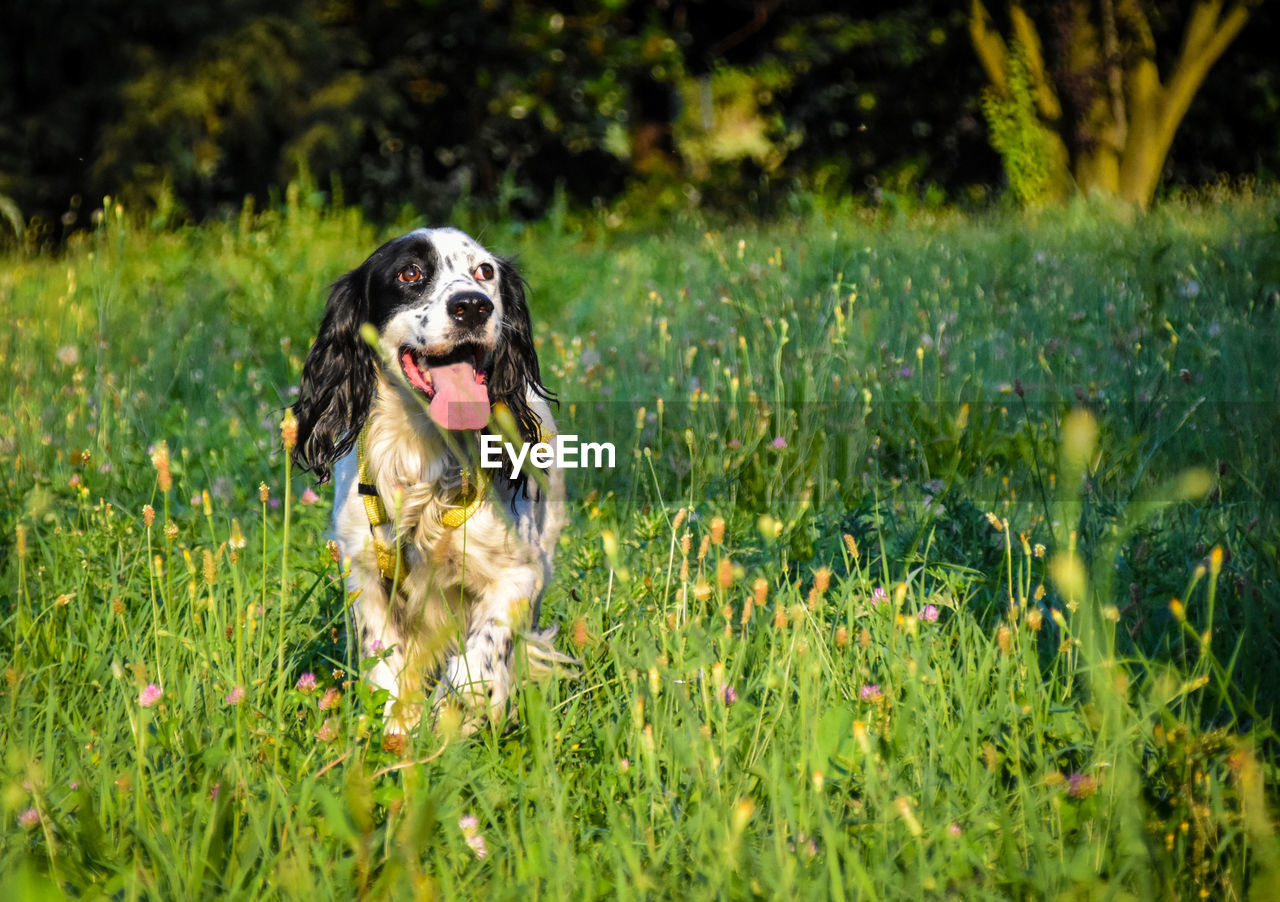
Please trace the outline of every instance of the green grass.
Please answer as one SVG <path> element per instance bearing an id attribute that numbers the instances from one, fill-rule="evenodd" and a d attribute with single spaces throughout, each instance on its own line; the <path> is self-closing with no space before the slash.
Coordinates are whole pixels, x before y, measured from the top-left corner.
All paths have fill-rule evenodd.
<path id="1" fill-rule="evenodd" d="M 294 192 L 283 209 L 183 231 L 152 232 L 107 209 L 102 227 L 58 258 L 8 258 L 0 271 L 0 299 L 12 322 L 0 336 L 0 575 L 0 884 L 6 898 L 66 893 L 117 898 L 652 897 L 1275 898 L 1280 880 L 1275 787 L 1280 439 L 1276 438 L 1280 197 L 1161 209 L 1128 224 L 1086 207 L 1024 219 L 878 219 L 855 210 L 804 207 L 790 222 L 766 226 L 674 222 L 658 232 L 615 232 L 564 216 L 527 228 L 459 219 L 494 250 L 519 254 L 531 285 L 545 378 L 562 395 L 562 430 L 618 446 L 618 468 L 573 475 L 569 520 L 543 612 L 584 665 L 581 677 L 520 692 L 515 729 L 466 739 L 421 731 L 401 753 L 384 749 L 376 711 L 345 640 L 344 592 L 325 540 L 332 496 L 287 470 L 278 429 L 330 283 L 383 238 L 354 213 L 327 210 Z M 165 442 L 171 487 L 152 460 Z M 149 683 L 163 690 L 155 705 L 139 703 Z"/>

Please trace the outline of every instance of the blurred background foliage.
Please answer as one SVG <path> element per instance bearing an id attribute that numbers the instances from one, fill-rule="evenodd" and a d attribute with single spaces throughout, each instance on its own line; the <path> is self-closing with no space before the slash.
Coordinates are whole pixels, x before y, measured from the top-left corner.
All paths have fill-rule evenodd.
<path id="1" fill-rule="evenodd" d="M 825 0 L 578 0 L 484 0 L 467 4 L 422 0 L 232 0 L 175 4 L 154 0 L 51 0 L 7 6 L 0 32 L 0 215 L 30 243 L 53 244 L 85 225 L 108 193 L 163 223 L 238 211 L 247 196 L 269 203 L 282 185 L 301 178 L 383 220 L 408 210 L 440 218 L 461 203 L 490 203 L 501 215 L 540 216 L 560 194 L 576 204 L 602 207 L 621 220 L 700 205 L 767 215 L 797 189 L 921 203 L 984 204 L 1005 179 L 981 106 L 985 80 L 969 37 L 969 4 L 936 0 L 850 4 Z M 1211 74 L 1186 117 L 1163 173 L 1165 188 L 1247 176 L 1272 177 L 1280 168 L 1280 71 L 1272 47 L 1280 20 L 1274 3 L 1264 3 Z M 1176 4 L 1150 3 L 1152 26 L 1175 37 L 1188 12 Z M 1026 5 L 1048 23 L 1060 2 Z"/>

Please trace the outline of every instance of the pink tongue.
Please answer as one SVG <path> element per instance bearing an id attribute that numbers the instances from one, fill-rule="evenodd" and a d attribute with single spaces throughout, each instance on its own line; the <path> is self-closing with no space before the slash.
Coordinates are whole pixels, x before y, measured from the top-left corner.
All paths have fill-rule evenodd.
<path id="1" fill-rule="evenodd" d="M 472 364 L 467 362 L 456 363 L 428 368 L 435 394 L 429 405 L 429 415 L 441 427 L 451 430 L 472 430 L 484 428 L 489 420 L 490 404 L 487 388 L 478 380 L 477 372 Z"/>

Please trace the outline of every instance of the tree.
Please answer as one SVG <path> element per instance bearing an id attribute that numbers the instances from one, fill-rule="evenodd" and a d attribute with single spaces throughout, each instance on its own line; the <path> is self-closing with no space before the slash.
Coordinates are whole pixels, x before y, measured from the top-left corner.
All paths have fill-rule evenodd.
<path id="1" fill-rule="evenodd" d="M 993 142 L 1004 158 L 1011 183 L 1027 177 L 1014 169 L 1036 154 L 1046 177 L 1021 192 L 1025 197 L 1039 190 L 1044 200 L 1061 199 L 1074 191 L 1099 192 L 1145 207 L 1152 200 L 1176 131 L 1208 73 L 1246 23 L 1259 0 L 1196 0 L 1183 25 L 1180 50 L 1167 60 L 1164 77 L 1153 22 L 1173 17 L 1153 16 L 1141 0 L 1059 0 L 1047 11 L 1054 30 L 1056 58 L 1049 64 L 1036 23 L 1019 2 L 1009 4 L 1009 38 L 1005 38 L 981 0 L 971 0 L 970 39 L 989 81 L 986 107 L 992 124 Z"/>

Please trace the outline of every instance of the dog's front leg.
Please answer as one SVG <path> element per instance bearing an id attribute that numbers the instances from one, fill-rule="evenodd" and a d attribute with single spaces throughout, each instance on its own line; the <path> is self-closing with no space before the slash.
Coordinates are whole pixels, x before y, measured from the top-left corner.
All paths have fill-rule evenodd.
<path id="1" fill-rule="evenodd" d="M 516 633 L 523 633 L 531 623 L 533 608 L 541 589 L 541 574 L 532 565 L 502 575 L 501 582 L 490 586 L 486 595 L 478 599 L 469 617 L 469 625 L 463 648 L 446 659 L 437 696 L 436 711 L 451 703 L 461 704 L 464 714 L 464 732 L 473 732 L 484 714 L 496 721 L 503 717 L 513 686 L 512 657 Z"/>
<path id="2" fill-rule="evenodd" d="M 385 733 L 406 733 L 416 727 L 421 718 L 422 708 L 412 700 L 416 688 L 420 693 L 420 688 L 405 685 L 407 647 L 391 613 L 388 595 L 381 577 L 376 572 L 360 575 L 353 571 L 350 580 L 352 591 L 357 593 L 352 608 L 357 632 L 358 660 L 362 663 L 372 658 L 375 662 L 365 676 L 374 690 L 385 689 L 389 694 L 384 706 Z"/>

